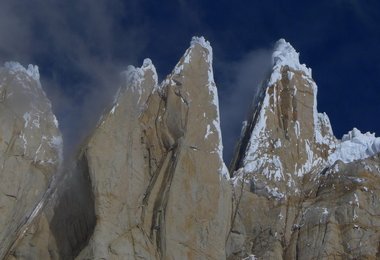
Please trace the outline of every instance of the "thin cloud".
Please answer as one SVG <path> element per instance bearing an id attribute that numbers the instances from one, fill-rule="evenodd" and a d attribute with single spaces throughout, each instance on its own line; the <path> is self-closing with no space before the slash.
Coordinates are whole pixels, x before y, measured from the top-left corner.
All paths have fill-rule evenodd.
<path id="1" fill-rule="evenodd" d="M 224 147 L 224 157 L 227 164 L 230 161 L 233 153 L 234 147 L 239 138 L 242 126 L 242 122 L 246 120 L 253 100 L 258 90 L 261 83 L 266 77 L 271 67 L 272 60 L 271 57 L 271 50 L 267 49 L 259 49 L 250 52 L 245 55 L 238 61 L 230 63 L 226 62 L 222 63 L 217 66 L 217 71 L 223 76 L 217 83 L 221 93 L 220 96 L 221 102 L 220 112 L 221 110 L 221 123 Z"/>
<path id="2" fill-rule="evenodd" d="M 148 41 L 147 26 L 144 20 L 140 6 L 137 1 L 99 1 L 95 3 L 91 0 L 77 1 L 70 0 L 66 1 L 41 0 L 31 1 L 15 1 L 5 0 L 0 2 L 0 62 L 11 60 L 20 61 L 24 66 L 30 63 L 39 65 L 42 84 L 52 102 L 54 111 L 57 115 L 64 137 L 66 150 L 71 149 L 87 134 L 97 121 L 105 106 L 110 103 L 119 85 L 119 74 L 128 64 L 136 62 L 145 48 Z"/>

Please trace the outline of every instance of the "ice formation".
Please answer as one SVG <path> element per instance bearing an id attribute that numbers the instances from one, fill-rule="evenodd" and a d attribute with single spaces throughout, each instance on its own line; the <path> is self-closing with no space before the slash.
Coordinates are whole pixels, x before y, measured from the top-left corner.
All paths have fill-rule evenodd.
<path id="1" fill-rule="evenodd" d="M 341 141 L 337 144 L 335 152 L 330 155 L 329 160 L 330 164 L 333 164 L 335 161 L 340 160 L 346 163 L 361 159 L 364 159 L 374 155 L 380 152 L 380 137 L 376 138 L 374 133 L 367 132 L 363 134 L 360 130 L 355 128 L 343 136 Z"/>

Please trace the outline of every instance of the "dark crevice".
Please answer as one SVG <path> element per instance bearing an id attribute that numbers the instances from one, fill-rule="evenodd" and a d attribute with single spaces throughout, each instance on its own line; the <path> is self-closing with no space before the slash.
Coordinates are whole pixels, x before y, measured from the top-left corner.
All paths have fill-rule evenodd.
<path id="1" fill-rule="evenodd" d="M 96 222 L 94 196 L 92 190 L 91 180 L 89 174 L 88 163 L 85 155 L 84 154 L 75 167 L 67 172 L 68 177 L 62 183 L 58 192 L 57 204 L 53 205 L 54 209 L 54 214 L 50 223 L 50 228 L 57 243 L 58 251 L 61 259 L 74 259 L 80 252 L 88 242 L 89 239 L 93 232 Z"/>

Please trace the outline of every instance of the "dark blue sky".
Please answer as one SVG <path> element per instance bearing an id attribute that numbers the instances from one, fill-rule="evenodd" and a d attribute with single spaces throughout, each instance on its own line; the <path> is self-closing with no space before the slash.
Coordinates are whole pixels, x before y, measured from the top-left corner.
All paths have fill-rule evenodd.
<path id="1" fill-rule="evenodd" d="M 156 66 L 161 79 L 170 72 L 187 47 L 192 35 L 203 35 L 210 41 L 214 51 L 214 65 L 216 82 L 219 87 L 223 135 L 227 157 L 231 155 L 232 146 L 246 113 L 255 88 L 262 76 L 268 51 L 279 38 L 286 38 L 301 54 L 301 62 L 312 68 L 314 78 L 319 88 L 318 99 L 318 110 L 329 115 L 335 135 L 339 137 L 355 126 L 363 131 L 373 131 L 380 134 L 380 123 L 377 119 L 380 111 L 380 79 L 380 2 L 375 0 L 283 1 L 193 1 L 179 0 L 175 1 L 119 0 L 112 1 L 70 0 L 64 1 L 42 0 L 3 0 L 0 4 L 0 61 L 17 60 L 24 64 L 31 63 L 39 65 L 44 87 L 52 101 L 66 139 L 74 143 L 90 129 L 106 104 L 111 101 L 118 84 L 118 73 L 129 64 L 140 66 L 144 57 L 150 57 Z"/>

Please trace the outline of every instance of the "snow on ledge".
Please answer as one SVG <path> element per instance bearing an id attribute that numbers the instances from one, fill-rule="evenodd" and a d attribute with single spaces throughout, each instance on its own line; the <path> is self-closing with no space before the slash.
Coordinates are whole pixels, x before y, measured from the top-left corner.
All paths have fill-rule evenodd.
<path id="1" fill-rule="evenodd" d="M 281 71 L 281 67 L 287 66 L 295 70 L 304 72 L 304 74 L 310 78 L 312 77 L 310 68 L 307 68 L 305 64 L 300 64 L 299 57 L 299 53 L 295 50 L 291 44 L 287 42 L 283 39 L 279 39 L 275 45 L 274 50 L 272 57 L 274 67 L 268 86 L 272 85 L 276 82 L 282 78 Z"/>
<path id="2" fill-rule="evenodd" d="M 340 160 L 347 163 L 357 160 L 364 159 L 374 155 L 380 152 L 380 138 L 378 137 L 376 138 L 374 133 L 367 132 L 363 134 L 360 130 L 355 128 L 343 136 L 341 142 L 337 145 L 336 149 L 329 157 L 329 163 L 332 165 L 335 161 Z"/>
<path id="3" fill-rule="evenodd" d="M 25 73 L 32 78 L 37 81 L 39 81 L 40 77 L 38 66 L 30 64 L 29 64 L 27 69 L 19 63 L 14 61 L 4 62 L 4 67 L 10 70 L 10 72 L 14 73 L 19 72 L 23 72 Z"/>

